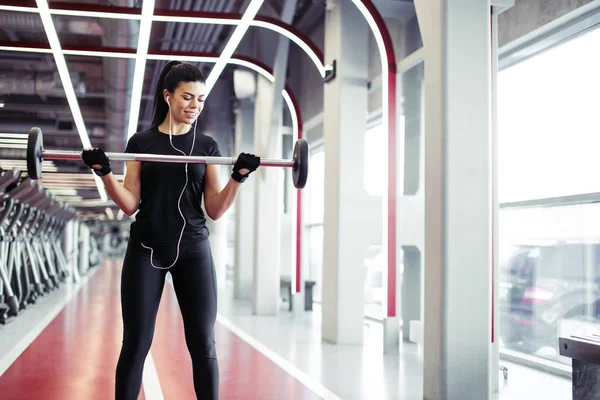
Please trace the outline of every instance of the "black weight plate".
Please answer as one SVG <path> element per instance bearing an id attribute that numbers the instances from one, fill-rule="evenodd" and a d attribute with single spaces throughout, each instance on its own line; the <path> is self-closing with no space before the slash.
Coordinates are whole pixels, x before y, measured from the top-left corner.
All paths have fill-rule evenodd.
<path id="1" fill-rule="evenodd" d="M 30 179 L 36 180 L 40 178 L 42 173 L 43 149 L 43 138 L 41 129 L 36 127 L 31 128 L 28 136 L 27 153 L 27 163 L 28 175 Z"/>
<path id="2" fill-rule="evenodd" d="M 303 189 L 307 181 L 308 171 L 308 158 L 309 160 L 308 144 L 305 139 L 298 139 L 294 147 L 293 158 L 293 168 L 292 173 L 294 186 L 299 189 Z"/>

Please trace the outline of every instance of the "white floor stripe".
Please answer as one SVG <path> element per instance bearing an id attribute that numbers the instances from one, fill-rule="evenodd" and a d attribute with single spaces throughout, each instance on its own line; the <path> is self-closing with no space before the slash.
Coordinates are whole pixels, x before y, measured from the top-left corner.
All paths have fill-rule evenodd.
<path id="1" fill-rule="evenodd" d="M 149 352 L 145 361 L 143 373 L 143 381 L 144 393 L 147 400 L 164 400 L 163 393 L 160 384 L 157 371 L 152 357 L 151 353 Z"/>
<path id="2" fill-rule="evenodd" d="M 38 298 L 36 304 L 32 305 L 13 320 L 11 320 L 4 326 L 0 328 L 0 377 L 23 352 L 55 318 L 78 292 L 84 286 L 85 286 L 101 267 L 95 267 L 88 275 L 84 277 L 77 283 L 61 283 L 58 290 Z M 35 321 L 33 325 L 31 321 Z"/>
<path id="3" fill-rule="evenodd" d="M 283 369 L 289 374 L 297 379 L 319 396 L 326 400 L 341 400 L 341 398 L 336 395 L 288 361 L 270 349 L 238 327 L 221 315 L 217 315 L 217 321 L 226 327 L 243 340 Z"/>
<path id="4" fill-rule="evenodd" d="M 288 361 L 267 347 L 227 319 L 221 315 L 217 313 L 217 321 L 254 348 L 272 361 L 277 365 L 306 386 L 312 391 L 325 400 L 342 400 L 342 399 Z M 172 285 L 173 283 L 169 273 L 166 280 Z"/>

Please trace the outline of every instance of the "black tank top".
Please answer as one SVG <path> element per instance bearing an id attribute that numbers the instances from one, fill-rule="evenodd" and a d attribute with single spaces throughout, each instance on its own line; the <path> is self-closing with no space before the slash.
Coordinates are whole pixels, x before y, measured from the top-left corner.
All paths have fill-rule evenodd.
<path id="1" fill-rule="evenodd" d="M 139 210 L 131 227 L 131 233 L 143 240 L 147 246 L 177 244 L 185 220 L 185 227 L 181 243 L 186 244 L 208 238 L 209 234 L 205 214 L 201 206 L 204 190 L 205 164 L 188 164 L 187 187 L 186 180 L 185 163 L 142 162 L 141 175 L 141 189 Z M 134 134 L 127 143 L 125 153 L 143 153 L 177 155 L 183 155 L 171 146 L 169 135 L 162 133 L 156 128 L 151 129 Z M 197 131 L 192 156 L 221 156 L 217 142 L 211 137 Z M 189 155 L 192 148 L 194 132 L 192 128 L 189 133 L 172 136 L 172 145 Z M 185 186 L 184 192 L 178 205 L 179 198 Z"/>

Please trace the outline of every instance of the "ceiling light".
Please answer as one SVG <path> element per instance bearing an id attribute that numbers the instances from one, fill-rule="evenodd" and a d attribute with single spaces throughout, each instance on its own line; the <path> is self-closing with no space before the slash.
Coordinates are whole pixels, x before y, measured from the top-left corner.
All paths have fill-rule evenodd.
<path id="1" fill-rule="evenodd" d="M 27 12 L 34 13 L 39 12 L 37 11 L 39 10 L 34 7 L 13 6 L 7 5 L 2 5 L 1 7 L 0 5 L 0 10 L 6 11 L 21 12 Z"/>
<path id="2" fill-rule="evenodd" d="M 295 33 L 289 30 L 287 26 L 282 26 L 272 22 L 252 19 L 249 23 L 249 26 L 264 28 L 281 34 L 299 46 L 309 57 L 314 63 L 322 77 L 325 77 L 326 71 L 333 69 L 330 65 L 325 66 L 316 51 L 306 42 Z M 224 25 L 239 25 L 242 20 L 234 18 L 202 17 L 173 15 L 151 15 L 152 22 L 167 22 Z M 54 15 L 75 16 L 94 18 L 106 18 L 115 19 L 138 20 L 144 19 L 144 14 L 132 13 L 104 12 L 53 8 L 49 12 Z M 38 10 L 34 7 L 0 6 L 0 10 L 28 12 L 37 12 Z"/>
<path id="3" fill-rule="evenodd" d="M 83 148 L 92 147 L 76 96 L 64 55 L 61 51 L 61 46 L 49 9 L 48 4 L 46 0 L 36 0 L 40 17 L 45 30 L 61 81 L 76 127 L 82 143 Z M 97 186 L 101 198 L 107 199 L 107 195 L 104 186 L 100 180 L 96 180 Z M 91 175 L 94 172 L 90 171 Z"/>
<path id="4" fill-rule="evenodd" d="M 141 21 L 139 29 L 137 49 L 131 96 L 129 117 L 128 138 L 134 135 L 137 130 L 142 94 L 146 65 L 146 57 L 148 52 L 152 23 L 152 17 L 154 10 L 155 0 L 144 0 L 142 7 Z"/>
<path id="5" fill-rule="evenodd" d="M 265 0 L 252 0 L 248 6 L 242 17 L 220 55 L 218 60 L 212 69 L 206 81 L 206 97 L 207 97 L 216 83 L 219 77 L 233 55 L 234 52 L 248 29 L 250 23 L 255 17 L 263 3 Z"/>
<path id="6" fill-rule="evenodd" d="M 0 143 L 0 148 L 15 149 L 25 149 L 27 148 L 27 144 L 14 144 Z"/>
<path id="7" fill-rule="evenodd" d="M 114 219 L 115 217 L 113 210 L 109 207 L 107 207 L 106 206 L 105 211 L 109 219 Z"/>
<path id="8" fill-rule="evenodd" d="M 155 54 L 149 53 L 146 57 L 147 60 L 159 60 L 168 61 L 173 60 L 193 62 L 205 62 L 209 63 L 218 61 L 218 57 L 214 56 L 195 56 L 181 55 Z M 74 50 L 63 50 L 63 54 L 69 55 L 105 57 L 126 58 L 136 58 L 136 54 L 116 51 L 96 51 Z M 245 67 L 254 71 L 266 78 L 269 82 L 273 83 L 275 79 L 273 75 L 260 65 L 248 60 L 233 57 L 229 59 L 228 63 Z M 5 47 L 6 50 L 31 52 L 46 53 L 47 49 L 21 47 Z M 296 114 L 295 108 L 290 108 L 290 113 Z M 293 104 L 285 100 L 288 106 Z M 297 137 L 297 131 L 295 131 L 295 137 Z M 0 45 L 0 50 L 4 49 Z"/>
<path id="9" fill-rule="evenodd" d="M 43 53 L 52 54 L 52 50 L 47 48 L 30 47 L 20 46 L 0 46 L 0 50 L 5 51 L 27 52 L 34 53 Z"/>
<path id="10" fill-rule="evenodd" d="M 1 138 L 0 136 L 0 143 L 5 144 L 10 144 L 27 145 L 27 143 L 26 139 L 17 139 Z"/>
<path id="11" fill-rule="evenodd" d="M 297 141 L 298 137 L 299 130 L 298 129 L 298 118 L 295 107 L 294 106 L 292 100 L 287 91 L 285 88 L 282 92 L 282 95 L 285 101 L 290 112 L 292 122 L 292 126 L 293 142 Z"/>

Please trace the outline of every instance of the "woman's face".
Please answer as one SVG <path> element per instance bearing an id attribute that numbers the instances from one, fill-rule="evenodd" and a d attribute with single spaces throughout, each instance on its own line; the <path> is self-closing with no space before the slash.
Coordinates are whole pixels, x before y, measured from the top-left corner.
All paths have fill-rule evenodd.
<path id="1" fill-rule="evenodd" d="M 164 91 L 165 101 L 169 98 L 171 114 L 172 114 L 173 122 L 177 123 L 192 124 L 200 114 L 204 106 L 205 91 L 206 87 L 204 83 L 198 82 L 181 82 L 172 94 L 166 90 Z"/>

